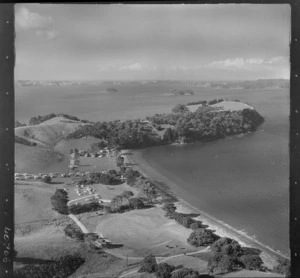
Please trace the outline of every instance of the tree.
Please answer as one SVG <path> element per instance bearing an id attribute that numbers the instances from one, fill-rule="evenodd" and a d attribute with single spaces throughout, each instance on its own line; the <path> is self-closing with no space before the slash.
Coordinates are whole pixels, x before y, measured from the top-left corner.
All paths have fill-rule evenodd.
<path id="1" fill-rule="evenodd" d="M 23 124 L 18 121 L 15 121 L 15 127 L 22 127 L 27 125 L 25 124 Z"/>
<path id="2" fill-rule="evenodd" d="M 278 261 L 278 265 L 277 265 L 273 268 L 273 272 L 285 275 L 285 277 L 289 277 L 290 275 L 290 269 L 291 265 L 290 260 L 286 259 L 279 259 Z"/>
<path id="3" fill-rule="evenodd" d="M 192 223 L 191 222 L 190 229 L 194 230 L 202 228 L 203 226 L 201 221 L 196 221 Z"/>
<path id="4" fill-rule="evenodd" d="M 144 207 L 144 205 L 143 201 L 139 198 L 130 198 L 129 201 L 130 207 L 135 209 L 139 209 Z"/>
<path id="5" fill-rule="evenodd" d="M 179 104 L 175 106 L 172 110 L 173 113 L 180 113 L 187 112 L 188 110 L 188 109 L 185 105 Z"/>
<path id="6" fill-rule="evenodd" d="M 218 269 L 219 273 L 225 273 L 233 271 L 235 268 L 235 263 L 233 258 L 229 256 L 225 255 L 223 255 L 220 261 L 219 261 L 217 269 Z"/>
<path id="7" fill-rule="evenodd" d="M 251 270 L 260 270 L 263 264 L 263 262 L 261 258 L 257 255 L 244 255 L 242 256 L 241 257 L 241 261 L 244 265 L 246 269 Z"/>
<path id="8" fill-rule="evenodd" d="M 75 238 L 79 240 L 83 240 L 84 239 L 84 235 L 79 229 L 74 227 L 73 225 L 69 224 L 68 224 L 64 230 L 66 236 L 68 236 L 72 238 Z"/>
<path id="9" fill-rule="evenodd" d="M 68 208 L 67 204 L 68 202 L 68 195 L 66 191 L 62 189 L 56 189 L 55 193 L 54 194 L 51 198 L 51 203 L 53 207 L 53 209 L 60 213 L 61 214 L 68 214 Z"/>
<path id="10" fill-rule="evenodd" d="M 104 148 L 107 147 L 107 142 L 103 141 L 105 140 L 100 140 L 102 141 L 92 143 L 90 147 L 90 151 L 94 153 L 95 153 Z"/>
<path id="11" fill-rule="evenodd" d="M 182 217 L 178 222 L 182 225 L 187 228 L 190 228 L 190 226 L 194 221 L 192 218 L 188 217 Z"/>
<path id="12" fill-rule="evenodd" d="M 123 157 L 119 155 L 116 157 L 116 161 L 117 167 L 119 167 L 123 166 L 124 162 L 124 157 Z"/>
<path id="13" fill-rule="evenodd" d="M 216 241 L 219 237 L 211 231 L 210 230 L 202 229 L 197 229 L 191 233 L 188 239 L 187 238 L 188 243 L 197 247 L 202 246 L 207 246 L 211 244 Z"/>
<path id="14" fill-rule="evenodd" d="M 146 272 L 151 273 L 156 272 L 158 266 L 155 258 L 156 257 L 151 254 L 149 254 L 145 256 L 142 262 L 140 269 L 139 268 L 138 272 Z"/>
<path id="15" fill-rule="evenodd" d="M 193 270 L 194 269 L 185 268 L 183 268 L 173 272 L 171 276 L 171 278 L 200 278 L 200 276 L 198 272 Z"/>
<path id="16" fill-rule="evenodd" d="M 128 199 L 134 195 L 132 191 L 124 191 L 121 195 L 126 198 Z"/>
<path id="17" fill-rule="evenodd" d="M 16 269 L 14 273 L 13 277 L 20 278 L 37 278 L 44 277 L 42 278 L 64 277 L 68 277 L 76 271 L 85 261 L 85 260 L 78 255 L 68 255 L 66 256 L 57 258 L 53 261 L 46 263 L 37 264 L 33 265 L 27 265 L 23 267 Z"/>
<path id="18" fill-rule="evenodd" d="M 166 263 L 161 263 L 159 264 L 158 264 L 156 273 L 155 274 L 156 277 L 159 278 L 171 278 L 172 272 L 174 271 L 175 267 L 172 265 L 170 265 Z"/>
<path id="19" fill-rule="evenodd" d="M 117 195 L 111 200 L 110 205 L 112 211 L 118 211 L 126 209 L 129 207 L 129 202 L 128 198 L 125 198 L 125 197 L 121 195 Z"/>
<path id="20" fill-rule="evenodd" d="M 125 173 L 125 175 L 126 183 L 131 186 L 133 186 L 135 182 L 139 175 L 138 172 L 132 169 L 128 169 Z"/>
<path id="21" fill-rule="evenodd" d="M 49 176 L 43 176 L 42 179 L 43 182 L 46 183 L 50 184 L 51 182 L 51 177 Z"/>
<path id="22" fill-rule="evenodd" d="M 166 215 L 164 215 L 168 217 L 171 216 L 176 210 L 176 205 L 175 207 L 174 203 L 166 203 L 162 208 L 165 212 L 166 210 Z"/>
<path id="23" fill-rule="evenodd" d="M 142 192 L 146 197 L 147 198 L 152 202 L 154 198 L 155 199 L 156 198 L 157 194 L 156 190 L 154 186 L 148 182 L 146 182 L 142 187 Z"/>
<path id="24" fill-rule="evenodd" d="M 223 254 L 224 255 L 229 255 L 237 259 L 242 255 L 244 254 L 240 245 L 237 241 L 230 238 L 225 237 L 221 237 L 223 238 L 220 238 L 212 244 L 211 248 L 212 252 L 219 252 Z"/>
<path id="25" fill-rule="evenodd" d="M 218 267 L 219 263 L 223 256 L 221 253 L 217 252 L 211 252 L 209 259 L 208 258 L 207 270 L 209 274 L 214 272 Z"/>

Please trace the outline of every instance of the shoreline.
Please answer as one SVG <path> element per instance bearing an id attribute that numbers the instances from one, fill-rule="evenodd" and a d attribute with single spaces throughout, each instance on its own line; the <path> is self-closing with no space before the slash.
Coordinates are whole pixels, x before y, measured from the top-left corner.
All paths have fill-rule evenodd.
<path id="1" fill-rule="evenodd" d="M 176 198 L 175 204 L 178 212 L 187 213 L 194 213 L 201 214 L 193 219 L 202 221 L 204 224 L 210 226 L 207 228 L 214 230 L 216 234 L 222 237 L 229 237 L 235 239 L 243 246 L 257 248 L 262 251 L 261 256 L 266 266 L 270 268 L 277 264 L 277 260 L 280 258 L 286 258 L 290 259 L 289 257 L 276 251 L 253 238 L 247 235 L 244 231 L 240 231 L 203 211 L 195 207 L 182 198 L 175 194 L 172 189 L 181 187 L 171 181 L 149 165 L 147 163 L 142 157 L 141 152 L 144 150 L 123 150 L 125 161 L 147 178 L 164 194 L 171 196 Z"/>

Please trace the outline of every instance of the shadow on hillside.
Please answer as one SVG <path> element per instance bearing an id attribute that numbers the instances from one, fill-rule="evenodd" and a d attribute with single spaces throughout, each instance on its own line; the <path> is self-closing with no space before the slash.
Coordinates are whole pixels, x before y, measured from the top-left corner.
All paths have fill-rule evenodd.
<path id="1" fill-rule="evenodd" d="M 105 248 L 107 249 L 111 249 L 120 248 L 124 246 L 123 244 L 111 243 L 113 244 L 106 245 Z"/>
<path id="2" fill-rule="evenodd" d="M 127 163 L 127 166 L 136 166 L 140 164 L 134 163 Z"/>
<path id="3" fill-rule="evenodd" d="M 64 184 L 64 182 L 57 182 L 51 181 L 51 184 L 55 185 L 60 184 Z"/>
<path id="4" fill-rule="evenodd" d="M 189 217 L 194 218 L 200 216 L 200 214 L 194 213 L 184 213 L 182 214 L 186 217 Z"/>
<path id="5" fill-rule="evenodd" d="M 18 258 L 18 257 L 13 260 L 16 262 L 26 264 L 40 264 L 53 262 L 53 260 L 47 260 L 39 259 L 24 257 Z"/>

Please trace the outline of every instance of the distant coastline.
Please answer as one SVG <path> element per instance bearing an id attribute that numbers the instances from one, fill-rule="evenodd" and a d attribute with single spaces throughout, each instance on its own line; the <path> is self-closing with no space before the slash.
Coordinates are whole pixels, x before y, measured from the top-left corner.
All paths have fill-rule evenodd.
<path id="1" fill-rule="evenodd" d="M 208 225 L 210 229 L 215 230 L 218 235 L 222 237 L 228 237 L 232 238 L 236 240 L 243 246 L 252 247 L 260 249 L 263 253 L 261 255 L 265 260 L 270 261 L 274 263 L 280 258 L 290 258 L 283 254 L 278 252 L 249 236 L 238 231 L 234 228 L 214 217 L 200 210 L 189 203 L 185 199 L 184 194 L 178 196 L 174 194 L 174 189 L 180 189 L 180 185 L 176 184 L 170 180 L 148 164 L 143 158 L 142 154 L 143 150 L 141 149 L 139 150 L 127 150 L 127 162 L 132 165 L 138 171 L 144 176 L 146 177 L 162 192 L 172 196 L 177 200 L 176 205 L 178 209 L 182 212 L 189 213 L 197 213 L 201 215 L 196 218 L 201 221 L 205 224 Z"/>

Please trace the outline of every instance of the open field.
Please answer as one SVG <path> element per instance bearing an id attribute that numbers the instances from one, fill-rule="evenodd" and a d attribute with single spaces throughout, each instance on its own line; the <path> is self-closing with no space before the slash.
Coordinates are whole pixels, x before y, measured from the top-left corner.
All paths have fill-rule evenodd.
<path id="1" fill-rule="evenodd" d="M 220 108 L 220 111 L 240 111 L 244 109 L 252 109 L 254 108 L 244 103 L 232 101 L 224 101 L 217 103 L 210 106 Z"/>
<path id="2" fill-rule="evenodd" d="M 37 181 L 17 181 L 15 184 L 15 220 L 16 234 L 26 234 L 52 223 L 56 220 L 62 219 L 64 217 L 53 210 L 51 205 L 50 198 L 54 193 L 57 185 L 50 185 Z"/>
<path id="3" fill-rule="evenodd" d="M 113 242 L 121 244 L 128 248 L 133 249 L 139 254 L 143 254 L 143 250 L 151 250 L 152 253 L 156 255 L 162 256 L 187 252 L 197 251 L 201 249 L 190 246 L 186 240 L 192 231 L 185 228 L 174 221 L 164 217 L 164 211 L 159 208 L 154 207 L 149 209 L 135 210 L 118 214 L 110 214 L 101 216 L 98 223 L 96 230 L 102 233 L 106 237 Z"/>

